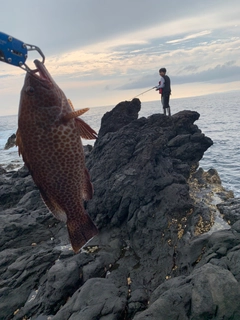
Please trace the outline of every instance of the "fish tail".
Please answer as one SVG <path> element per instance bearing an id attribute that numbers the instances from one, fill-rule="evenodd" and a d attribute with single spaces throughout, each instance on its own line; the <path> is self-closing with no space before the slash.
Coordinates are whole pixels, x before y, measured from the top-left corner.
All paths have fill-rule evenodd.
<path id="1" fill-rule="evenodd" d="M 76 220 L 72 219 L 67 221 L 67 225 L 70 241 L 73 249 L 75 253 L 79 252 L 79 251 L 83 246 L 87 242 L 98 233 L 98 231 L 95 225 L 87 213 L 83 214 L 85 216 L 81 215 L 81 220 Z"/>

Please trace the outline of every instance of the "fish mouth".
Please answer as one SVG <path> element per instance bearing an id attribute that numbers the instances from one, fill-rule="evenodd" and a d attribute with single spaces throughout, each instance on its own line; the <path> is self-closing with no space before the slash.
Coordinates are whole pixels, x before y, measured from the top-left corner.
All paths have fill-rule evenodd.
<path id="1" fill-rule="evenodd" d="M 38 60 L 34 60 L 34 63 L 36 67 L 36 69 L 31 71 L 29 74 L 41 83 L 44 87 L 48 88 L 53 86 L 54 81 L 49 73 L 43 63 Z"/>

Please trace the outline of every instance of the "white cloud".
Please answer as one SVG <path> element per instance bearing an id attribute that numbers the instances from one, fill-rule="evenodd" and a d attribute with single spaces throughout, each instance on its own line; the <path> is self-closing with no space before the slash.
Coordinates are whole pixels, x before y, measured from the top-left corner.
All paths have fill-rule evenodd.
<path id="1" fill-rule="evenodd" d="M 171 0 L 167 1 L 157 0 L 140 1 L 136 0 L 123 0 L 119 2 L 108 0 L 97 1 L 93 0 L 71 0 L 71 5 L 64 0 L 35 0 L 26 0 L 22 5 L 22 15 L 16 10 L 10 10 L 12 5 L 6 2 L 2 3 L 0 22 L 5 31 L 22 40 L 38 45 L 46 55 L 46 65 L 56 81 L 69 97 L 75 99 L 85 105 L 105 105 L 119 102 L 120 98 L 126 99 L 138 94 L 138 90 L 142 91 L 158 83 L 158 67 L 166 66 L 171 77 L 180 75 L 185 77 L 197 74 L 207 74 L 216 67 L 225 65 L 229 61 L 234 61 L 236 67 L 240 66 L 240 28 L 239 24 L 240 6 L 239 0 L 231 0 L 231 7 L 227 1 L 219 0 L 204 0 L 196 2 L 189 0 Z M 24 72 L 20 69 L 0 62 L 0 97 L 5 105 L 13 107 L 16 113 Z M 176 89 L 180 86 L 174 83 L 176 95 L 190 94 L 185 85 L 181 85 L 181 90 Z M 193 92 L 199 94 L 201 85 L 206 91 L 205 82 L 197 82 L 191 87 Z M 116 88 L 127 87 L 132 85 L 132 89 L 125 92 Z M 145 99 L 156 98 L 156 94 L 150 92 Z M 217 84 L 212 83 L 208 88 L 212 90 L 217 90 Z M 39 18 L 44 16 L 44 23 L 38 24 Z M 27 63 L 31 65 L 30 56 Z"/>
<path id="2" fill-rule="evenodd" d="M 188 35 L 182 38 L 174 40 L 169 41 L 165 42 L 170 44 L 173 43 L 177 43 L 185 41 L 190 39 L 194 39 L 200 37 L 210 34 L 211 34 L 211 31 L 207 30 L 206 31 L 202 31 L 198 33 Z"/>

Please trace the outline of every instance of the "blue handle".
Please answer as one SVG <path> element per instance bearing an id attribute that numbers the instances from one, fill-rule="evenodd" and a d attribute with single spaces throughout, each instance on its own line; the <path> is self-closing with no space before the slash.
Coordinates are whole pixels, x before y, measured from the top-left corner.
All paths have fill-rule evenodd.
<path id="1" fill-rule="evenodd" d="M 15 66 L 22 67 L 25 63 L 26 60 L 28 56 L 28 52 L 26 44 L 23 42 L 4 33 L 0 32 L 0 61 L 2 61 L 10 64 Z"/>

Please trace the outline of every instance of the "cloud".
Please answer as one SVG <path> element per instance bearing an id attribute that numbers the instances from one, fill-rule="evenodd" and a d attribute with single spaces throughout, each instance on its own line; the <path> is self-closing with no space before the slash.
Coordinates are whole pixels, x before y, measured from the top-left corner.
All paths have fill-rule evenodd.
<path id="1" fill-rule="evenodd" d="M 238 81 L 240 80 L 239 73 L 240 75 L 240 66 L 236 65 L 234 61 L 230 61 L 222 65 L 216 65 L 215 67 L 205 70 L 201 72 L 193 73 L 185 75 L 175 75 L 171 76 L 172 85 L 176 85 L 181 84 L 197 82 L 202 83 L 200 82 L 207 83 L 207 82 L 220 83 Z M 153 83 L 154 75 L 150 74 L 142 77 L 135 81 L 128 83 L 116 88 L 118 90 L 128 90 L 142 88 L 153 87 Z M 191 67 L 192 71 L 194 68 L 192 65 Z M 196 70 L 199 67 L 195 67 Z"/>
<path id="2" fill-rule="evenodd" d="M 190 39 L 194 39 L 200 37 L 210 34 L 211 34 L 211 31 L 205 30 L 207 31 L 202 31 L 198 33 L 188 35 L 182 38 L 174 40 L 168 41 L 165 43 L 173 44 L 185 41 Z"/>
<path id="3" fill-rule="evenodd" d="M 222 63 L 230 59 L 239 61 L 239 52 L 240 40 L 236 37 L 233 39 L 221 39 L 215 40 L 218 34 L 212 33 L 210 38 L 205 42 L 197 42 L 189 43 L 188 46 L 171 48 L 162 44 L 162 38 L 151 40 L 148 44 L 138 45 L 138 46 L 122 44 L 112 50 L 110 45 L 106 46 L 99 43 L 98 49 L 94 46 L 90 46 L 56 56 L 49 56 L 46 60 L 46 64 L 53 76 L 64 77 L 71 81 L 71 79 L 77 79 L 85 81 L 100 79 L 106 79 L 117 78 L 120 82 L 123 77 L 128 76 L 128 82 L 132 81 L 141 75 L 145 77 L 150 76 L 153 80 L 153 75 L 157 76 L 160 66 L 166 66 L 171 75 L 182 73 L 192 73 L 204 69 L 210 68 L 213 64 Z M 227 52 L 229 48 L 231 48 L 231 52 Z"/>
<path id="4" fill-rule="evenodd" d="M 14 76 L 11 74 L 2 74 L 1 76 L 0 74 L 0 78 L 8 78 Z"/>
<path id="5" fill-rule="evenodd" d="M 202 82 L 206 83 L 207 82 L 220 83 L 238 81 L 240 80 L 240 64 L 239 66 L 234 64 L 236 62 L 232 61 L 230 61 L 222 65 L 217 65 L 214 67 L 204 71 L 187 75 L 177 76 L 172 76 L 172 82 L 175 84 L 191 83 L 196 82 Z"/>
<path id="6" fill-rule="evenodd" d="M 231 0 L 231 7 L 227 1 L 219 0 L 204 0 L 195 2 L 191 0 L 150 0 L 146 1 L 132 0 L 113 1 L 109 0 L 73 0 L 69 1 L 63 0 L 24 0 L 21 4 L 21 15 L 17 7 L 6 1 L 1 4 L 0 23 L 3 27 L 2 31 L 28 43 L 34 44 L 40 47 L 46 56 L 46 66 L 56 81 L 69 97 L 79 100 L 79 104 L 92 105 L 103 105 L 112 104 L 118 97 L 135 94 L 135 89 L 145 91 L 158 83 L 158 68 L 166 67 L 175 87 L 181 87 L 181 95 L 185 94 L 182 90 L 184 86 L 188 88 L 188 81 L 197 86 L 201 85 L 215 90 L 217 86 L 212 84 L 237 78 L 237 74 L 240 63 L 240 27 L 239 23 L 240 7 L 239 0 Z M 0 62 L 0 76 L 2 80 L 0 91 L 2 101 L 9 106 L 22 87 L 24 72 L 19 69 Z M 26 63 L 31 67 L 32 56 L 30 55 Z M 228 65 L 228 61 L 234 61 L 234 64 Z M 151 92 L 145 96 L 151 97 Z M 17 98 L 15 105 L 19 104 Z"/>
<path id="7" fill-rule="evenodd" d="M 105 0 L 100 1 L 92 0 L 85 1 L 81 0 L 71 0 L 70 3 L 65 0 L 25 0 L 21 5 L 21 15 L 16 7 L 12 7 L 12 3 L 6 1 L 1 4 L 1 13 L 0 22 L 4 29 L 3 31 L 29 43 L 39 46 L 47 55 L 60 53 L 102 42 L 112 42 L 117 41 L 122 38 L 140 41 L 156 37 L 160 35 L 173 36 L 187 32 L 198 32 L 204 28 L 202 27 L 211 29 L 217 27 L 238 24 L 239 20 L 239 4 L 238 0 L 231 0 L 231 7 L 226 1 L 218 0 L 209 1 L 205 0 L 194 2 L 191 0 L 171 0 L 167 1 L 159 0 L 150 0 L 146 1 L 132 0 L 123 0 L 119 1 Z M 236 15 L 232 15 L 233 7 Z"/>
<path id="8" fill-rule="evenodd" d="M 199 66 L 193 65 L 188 65 L 182 68 L 182 72 L 186 72 L 184 71 L 189 72 L 196 72 L 199 68 Z"/>

